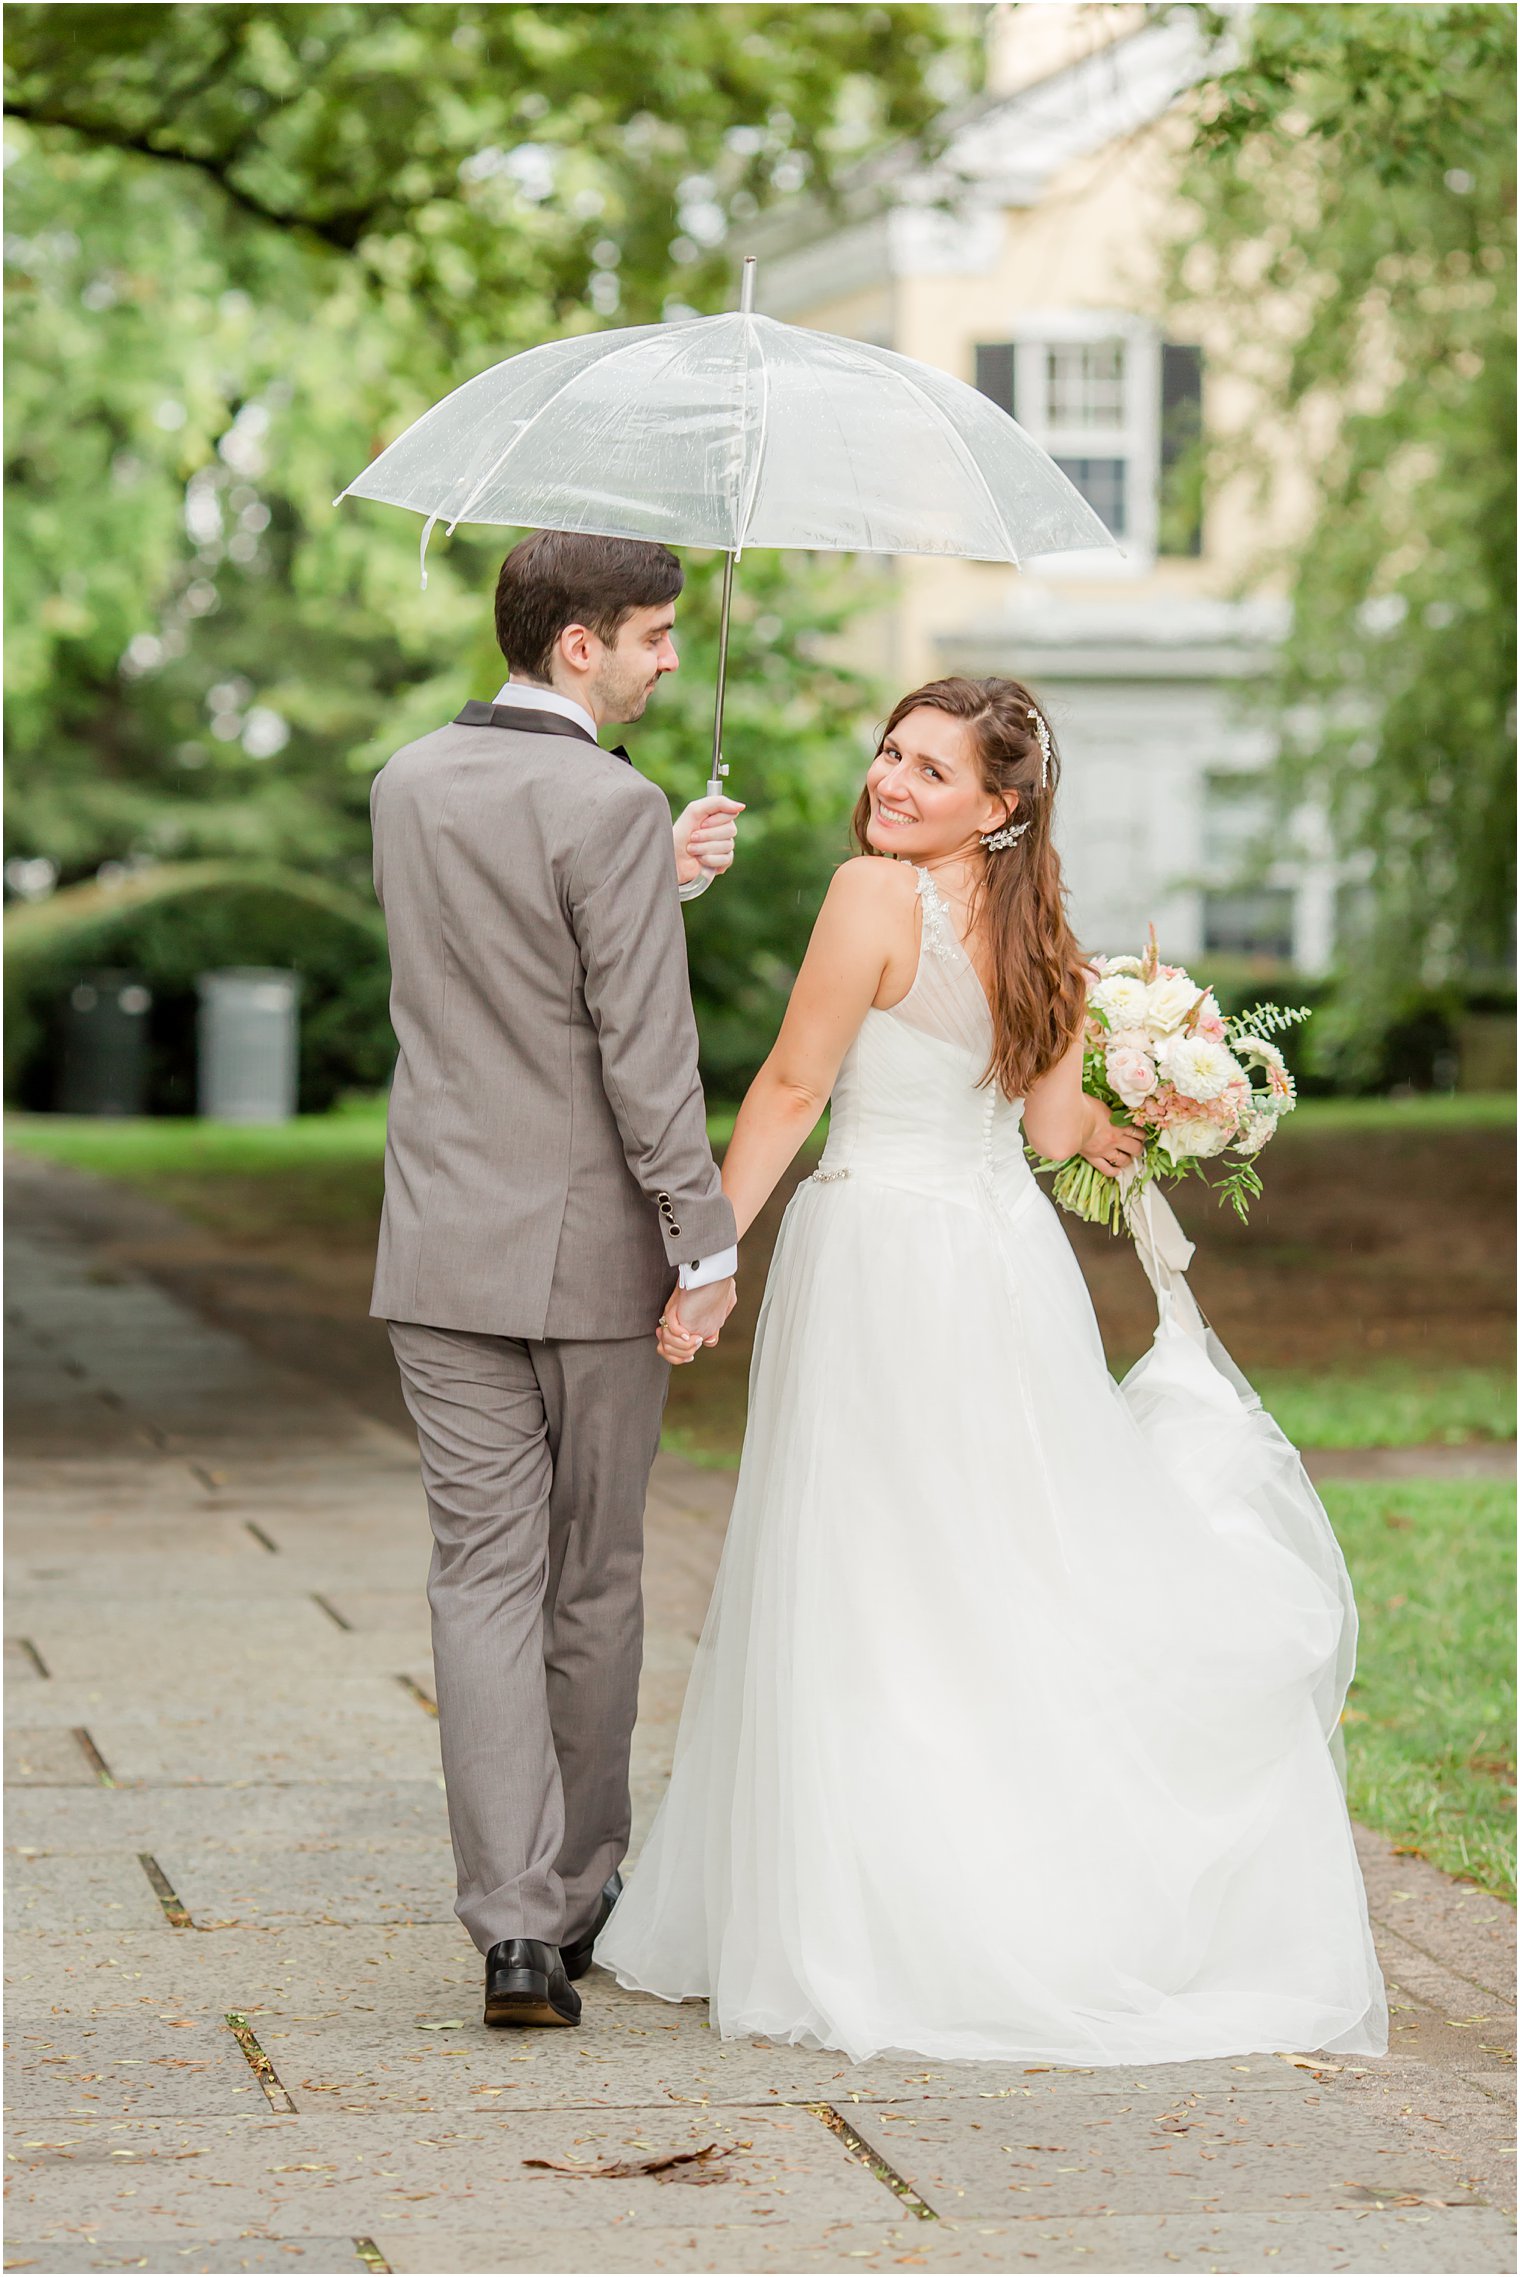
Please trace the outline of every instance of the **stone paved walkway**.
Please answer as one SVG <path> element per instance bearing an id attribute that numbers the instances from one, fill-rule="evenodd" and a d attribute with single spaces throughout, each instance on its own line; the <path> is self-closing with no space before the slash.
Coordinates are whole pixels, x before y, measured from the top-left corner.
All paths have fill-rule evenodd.
<path id="1" fill-rule="evenodd" d="M 9 1225 L 8 2006 L 10 2216 L 4 2266 L 12 2270 L 617 2271 L 681 2270 L 1498 2271 L 1513 2268 L 1508 2171 L 1513 1915 L 1369 1835 L 1363 1853 L 1395 2009 L 1395 2053 L 1367 2067 L 1268 2056 L 1129 2072 L 871 2062 L 713 2038 L 700 2006 L 667 2007 L 591 1975 L 578 2033 L 489 2036 L 479 2024 L 479 1962 L 454 1919 L 424 1603 L 426 1532 L 411 1446 L 315 1381 L 281 1371 L 83 1238 L 37 1168 L 17 1166 Z M 648 1652 L 636 1760 L 640 1828 L 658 1795 L 732 1482 L 661 1458 L 649 1509 Z M 599 2177 L 530 2162 L 634 2163 L 711 2147 L 708 2157 L 655 2174 Z"/>

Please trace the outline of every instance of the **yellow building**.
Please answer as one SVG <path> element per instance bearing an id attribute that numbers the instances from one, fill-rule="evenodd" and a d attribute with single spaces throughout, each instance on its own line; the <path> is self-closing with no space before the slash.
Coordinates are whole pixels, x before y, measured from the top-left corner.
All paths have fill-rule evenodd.
<path id="1" fill-rule="evenodd" d="M 1227 369 L 1227 339 L 1194 310 L 1174 327 L 1161 300 L 1161 250 L 1181 222 L 1174 180 L 1206 47 L 1198 9 L 1028 4 L 992 11 L 987 93 L 957 119 L 933 171 L 886 167 L 847 185 L 842 216 L 800 197 L 748 230 L 743 248 L 759 254 L 757 307 L 771 316 L 887 346 L 972 381 L 1009 410 L 1073 477 L 1118 539 L 1123 552 L 1053 557 L 1023 568 L 922 558 L 880 564 L 882 602 L 863 628 L 858 656 L 889 694 L 945 672 L 1014 673 L 1046 699 L 1065 757 L 1060 834 L 1080 937 L 1092 949 L 1134 948 L 1152 917 L 1175 959 L 1243 951 L 1322 971 L 1331 953 L 1336 874 L 1314 816 L 1297 817 L 1292 855 L 1246 882 L 1265 811 L 1258 781 L 1271 741 L 1244 713 L 1231 684 L 1261 668 L 1285 622 L 1282 597 L 1253 580 L 1253 563 L 1303 521 L 1307 487 L 1285 459 L 1264 522 L 1260 505 L 1226 489 L 1190 515 L 1175 479 L 1200 418 L 1216 431 L 1259 416 L 1246 388 Z"/>

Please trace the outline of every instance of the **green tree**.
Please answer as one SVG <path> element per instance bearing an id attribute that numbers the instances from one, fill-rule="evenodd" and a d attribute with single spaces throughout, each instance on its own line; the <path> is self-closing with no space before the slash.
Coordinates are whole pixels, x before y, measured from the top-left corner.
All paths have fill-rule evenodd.
<path id="1" fill-rule="evenodd" d="M 1274 673 L 1261 691 L 1282 730 L 1282 810 L 1309 796 L 1327 812 L 1347 868 L 1336 1005 L 1316 1023 L 1322 1050 L 1351 1078 L 1367 1077 L 1386 1029 L 1427 1001 L 1493 985 L 1508 969 L 1514 896 L 1514 432 L 1515 11 L 1504 6 L 1284 5 L 1213 14 L 1221 64 L 1207 83 L 1182 187 L 1192 209 L 1173 261 L 1173 289 L 1232 310 L 1238 361 L 1302 445 L 1299 462 L 1317 486 L 1312 532 L 1284 564 L 1292 618 Z M 1255 464 L 1266 482 L 1281 468 L 1247 437 L 1219 452 L 1216 474 Z"/>
<path id="2" fill-rule="evenodd" d="M 435 541 L 423 594 L 412 518 L 332 498 L 352 473 L 431 401 L 489 363 L 550 335 L 724 306 L 731 287 L 731 235 L 764 204 L 889 141 L 928 136 L 944 98 L 975 61 L 957 46 L 959 18 L 931 6 L 198 5 L 14 7 L 6 19 L 10 851 L 79 880 L 108 865 L 226 857 L 294 865 L 366 889 L 368 777 L 390 750 L 490 685 L 489 587 L 510 532 Z M 806 929 L 796 879 L 821 889 L 817 785 L 848 766 L 862 691 L 811 653 L 804 620 L 838 614 L 839 579 L 749 557 L 744 569 L 731 746 L 776 859 L 789 863 L 787 892 L 753 862 L 692 915 L 693 948 L 723 1062 L 739 1072 L 764 1040 L 739 1036 L 775 990 Z M 695 631 L 684 672 L 639 742 L 675 797 L 694 796 L 706 775 L 700 680 L 710 665 L 711 567 L 694 559 L 684 619 Z M 710 932 L 739 963 L 699 950 Z"/>

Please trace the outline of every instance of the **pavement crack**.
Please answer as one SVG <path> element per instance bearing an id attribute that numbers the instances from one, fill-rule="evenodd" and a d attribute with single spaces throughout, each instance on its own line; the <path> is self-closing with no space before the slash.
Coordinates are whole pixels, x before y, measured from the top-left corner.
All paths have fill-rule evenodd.
<path id="1" fill-rule="evenodd" d="M 85 1727 L 72 1727 L 71 1734 L 102 1786 L 115 1787 L 117 1783 L 104 1759 Z"/>
<path id="2" fill-rule="evenodd" d="M 158 1862 L 151 1854 L 138 1853 L 138 1861 L 157 1897 L 167 1920 L 175 1929 L 194 1928 L 190 1913 L 178 1896 Z"/>
<path id="3" fill-rule="evenodd" d="M 839 2138 L 848 2152 L 901 2200 L 916 2218 L 927 2222 L 941 2218 L 902 2175 L 883 2158 L 849 2123 L 835 2107 L 826 2103 L 810 2103 L 805 2107 Z"/>
<path id="4" fill-rule="evenodd" d="M 340 1629 L 346 1632 L 352 1632 L 353 1624 L 337 1610 L 327 1597 L 319 1593 L 312 1593 L 312 1600 L 323 1613 Z"/>
<path id="5" fill-rule="evenodd" d="M 254 1520 L 243 1520 L 246 1531 L 270 1554 L 279 1554 L 278 1545 Z"/>
<path id="6" fill-rule="evenodd" d="M 14 1640 L 18 1650 L 29 1660 L 38 1676 L 44 1679 L 50 1679 L 50 1672 L 34 1643 L 29 1638 L 19 1638 Z"/>
<path id="7" fill-rule="evenodd" d="M 272 2109 L 281 2113 L 294 2113 L 297 2107 L 279 2079 L 272 2062 L 253 2033 L 245 2013 L 227 2012 L 225 2020 L 262 2089 Z"/>
<path id="8" fill-rule="evenodd" d="M 437 1703 L 422 1686 L 406 1675 L 397 1675 L 396 1680 L 423 1709 L 430 1716 L 436 1719 L 439 1713 Z"/>
<path id="9" fill-rule="evenodd" d="M 1390 1918 L 1388 1912 L 1369 1908 L 1369 1916 L 1374 1928 L 1392 1936 L 1441 1970 L 1450 1978 L 1488 1999 L 1498 2001 L 1508 2009 L 1513 2003 L 1513 1986 L 1498 1987 L 1464 1972 L 1439 1952 L 1410 1934 L 1400 1921 Z M 1440 2005 L 1422 1996 L 1420 2003 L 1438 2013 Z"/>

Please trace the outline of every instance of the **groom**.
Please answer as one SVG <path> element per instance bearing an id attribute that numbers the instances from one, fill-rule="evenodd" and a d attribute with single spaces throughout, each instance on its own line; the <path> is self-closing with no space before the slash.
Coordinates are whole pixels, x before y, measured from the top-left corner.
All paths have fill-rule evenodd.
<path id="1" fill-rule="evenodd" d="M 642 1652 L 642 1516 L 668 1379 L 653 1331 L 679 1281 L 681 1324 L 713 1342 L 734 1301 L 735 1226 L 707 1137 L 679 902 L 732 862 L 737 802 L 704 798 L 672 825 L 664 793 L 596 738 L 601 724 L 637 720 L 660 677 L 678 664 L 671 636 L 683 572 L 661 545 L 540 530 L 511 551 L 496 586 L 496 634 L 512 676 L 497 695 L 397 753 L 377 775 L 372 796 L 375 883 L 388 930 L 398 1054 L 388 1117 L 384 1207 L 371 1312 L 386 1319 L 418 1441 L 434 1543 L 429 1584 L 441 1744 L 462 1920 L 485 1957 L 487 2024 L 575 2025 L 593 1942 L 615 1899 L 630 1826 L 628 1763 Z"/>

